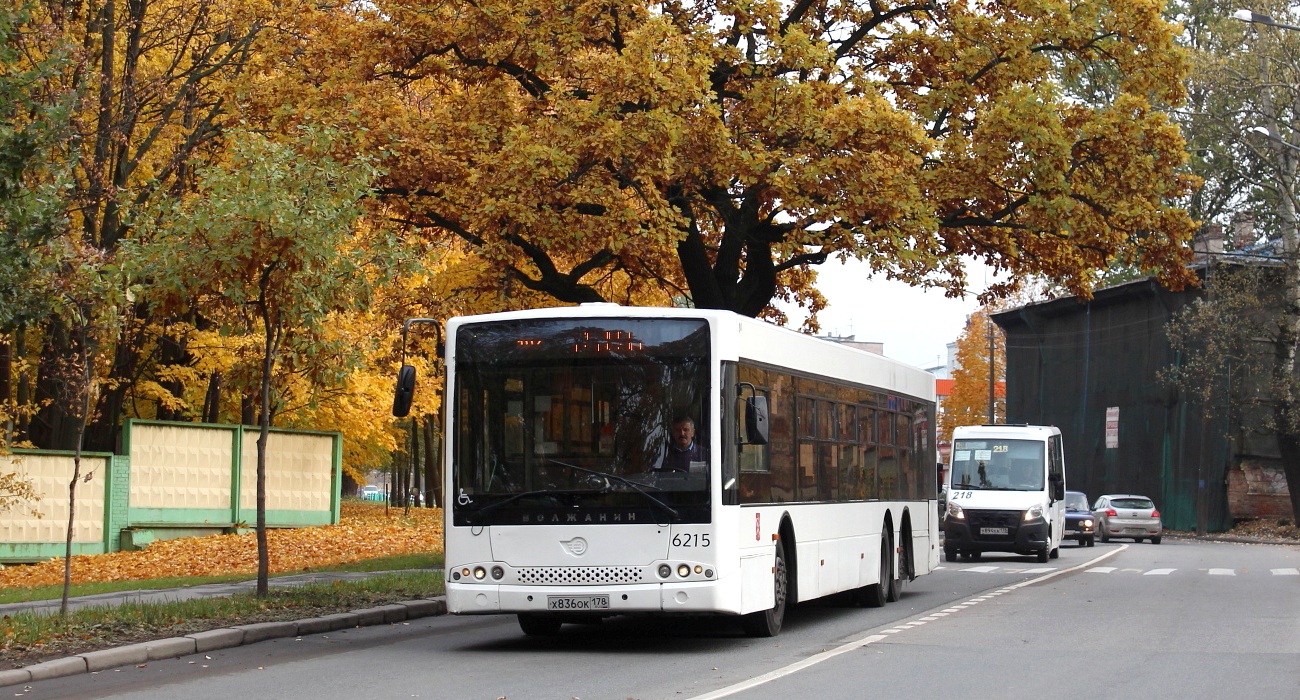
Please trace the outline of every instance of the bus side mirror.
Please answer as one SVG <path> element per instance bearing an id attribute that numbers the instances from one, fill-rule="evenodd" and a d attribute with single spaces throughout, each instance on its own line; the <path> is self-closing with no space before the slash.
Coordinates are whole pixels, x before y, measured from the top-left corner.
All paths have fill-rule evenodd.
<path id="1" fill-rule="evenodd" d="M 392 412 L 395 417 L 406 417 L 409 413 L 413 398 L 415 386 L 416 370 L 412 365 L 402 365 L 397 378 L 394 401 Z"/>
<path id="2" fill-rule="evenodd" d="M 746 399 L 746 440 L 748 444 L 763 445 L 768 444 L 769 432 L 769 420 L 767 396 L 756 395 Z"/>

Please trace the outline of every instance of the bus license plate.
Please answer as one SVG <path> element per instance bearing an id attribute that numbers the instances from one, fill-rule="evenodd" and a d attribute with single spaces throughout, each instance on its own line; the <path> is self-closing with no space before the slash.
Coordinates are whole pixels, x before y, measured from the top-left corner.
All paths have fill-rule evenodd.
<path id="1" fill-rule="evenodd" d="M 1006 535 L 1010 533 L 1007 527 L 981 527 L 979 532 L 983 535 Z"/>
<path id="2" fill-rule="evenodd" d="M 610 606 L 608 595 L 589 595 L 585 596 L 547 596 L 548 610 L 569 611 L 608 610 Z"/>

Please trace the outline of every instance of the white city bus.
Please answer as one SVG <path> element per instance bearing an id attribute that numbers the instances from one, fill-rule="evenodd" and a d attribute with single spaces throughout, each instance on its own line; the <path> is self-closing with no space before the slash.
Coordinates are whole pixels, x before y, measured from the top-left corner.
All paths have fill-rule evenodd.
<path id="1" fill-rule="evenodd" d="M 931 374 L 872 353 L 721 311 L 588 305 L 455 318 L 446 324 L 446 593 L 449 613 L 515 615 L 527 635 L 555 634 L 563 623 L 620 614 L 721 614 L 738 616 L 748 634 L 767 637 L 779 633 L 787 605 L 845 591 L 860 605 L 877 606 L 897 599 L 905 583 L 937 567 L 939 553 L 934 437 L 934 379 Z M 693 419 L 700 451 L 683 471 L 663 470 L 671 426 L 683 416 Z M 414 371 L 403 366 L 393 413 L 405 416 L 414 387 Z"/>

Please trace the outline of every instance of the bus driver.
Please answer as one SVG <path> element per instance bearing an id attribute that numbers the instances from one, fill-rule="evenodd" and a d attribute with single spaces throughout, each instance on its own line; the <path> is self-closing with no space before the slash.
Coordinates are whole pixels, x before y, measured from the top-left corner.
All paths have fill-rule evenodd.
<path id="1" fill-rule="evenodd" d="M 704 462 L 703 450 L 695 440 L 695 424 L 689 416 L 680 416 L 673 421 L 670 433 L 670 441 L 663 459 L 657 470 L 661 471 L 671 471 L 690 472 L 691 462 Z"/>

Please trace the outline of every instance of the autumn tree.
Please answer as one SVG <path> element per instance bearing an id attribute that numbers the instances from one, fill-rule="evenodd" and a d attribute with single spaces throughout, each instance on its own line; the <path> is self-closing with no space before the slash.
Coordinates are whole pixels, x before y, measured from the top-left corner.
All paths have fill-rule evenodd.
<path id="1" fill-rule="evenodd" d="M 685 295 L 697 306 L 760 315 L 782 294 L 808 301 L 814 266 L 832 257 L 861 259 L 877 274 L 960 293 L 966 288 L 964 261 L 976 258 L 1009 275 L 988 294 L 1006 293 L 1017 277 L 1038 272 L 1086 294 L 1096 272 L 1119 259 L 1155 272 L 1173 286 L 1189 280 L 1182 264 L 1193 222 L 1171 202 L 1189 192 L 1181 138 L 1163 110 L 1181 99 L 1186 66 L 1159 4 L 1130 0 L 1004 4 L 854 3 L 831 0 L 732 3 L 590 2 L 380 0 L 304 13 L 300 40 L 281 47 L 290 68 L 271 78 L 315 115 L 336 104 L 332 118 L 366 124 L 374 148 L 389 149 L 388 176 L 380 192 L 408 225 L 435 238 L 456 237 L 491 265 L 496 277 L 566 302 L 614 300 L 627 290 L 653 290 L 660 304 Z M 1076 75 L 1107 76 L 1109 92 L 1080 95 Z"/>
<path id="2" fill-rule="evenodd" d="M 67 342 L 73 353 L 65 356 L 52 377 L 55 383 L 54 399 L 64 414 L 74 420 L 73 468 L 68 485 L 68 513 L 65 537 L 64 575 L 60 615 L 67 615 L 71 580 L 72 549 L 77 513 L 77 494 L 79 484 L 93 480 L 94 472 L 83 470 L 82 457 L 86 432 L 93 419 L 97 398 L 103 388 L 105 359 L 102 351 L 119 333 L 124 308 L 131 294 L 116 260 L 99 249 L 86 243 L 78 236 L 64 233 L 40 248 L 43 259 L 34 267 L 40 272 L 31 281 L 31 287 L 46 298 L 51 309 L 68 333 Z"/>
<path id="3" fill-rule="evenodd" d="M 8 511 L 23 502 L 39 500 L 39 496 L 36 492 L 30 480 L 17 472 L 0 470 L 0 513 Z"/>
<path id="4" fill-rule="evenodd" d="M 22 356 L 26 326 L 50 310 L 47 296 L 31 280 L 41 272 L 42 249 L 65 228 L 67 217 L 61 199 L 72 166 L 60 157 L 62 143 L 69 133 L 73 94 L 50 89 L 46 80 L 69 62 L 69 47 L 53 47 L 41 60 L 31 61 L 22 53 L 26 37 L 42 29 L 32 18 L 31 5 L 0 8 L 0 425 L 0 446 L 12 444 L 35 408 L 20 380 L 15 387 L 15 354 Z"/>
<path id="5" fill-rule="evenodd" d="M 1228 231 L 1227 244 L 1245 264 L 1259 267 L 1216 277 L 1204 300 L 1193 306 L 1170 326 L 1170 336 L 1188 348 L 1199 347 L 1205 351 L 1180 372 L 1184 378 L 1199 374 L 1227 379 L 1230 371 L 1248 371 L 1255 392 L 1238 409 L 1251 412 L 1251 424 L 1274 434 L 1294 513 L 1300 513 L 1300 382 L 1297 353 L 1300 342 L 1300 142 L 1300 31 L 1295 30 L 1300 14 L 1292 3 L 1256 2 L 1249 7 L 1276 19 L 1273 25 L 1240 21 L 1231 16 L 1240 6 L 1222 1 L 1179 4 L 1180 17 L 1188 28 L 1183 38 L 1197 67 L 1190 84 L 1192 102 L 1179 117 L 1194 149 L 1193 168 L 1206 182 L 1192 202 L 1193 211 L 1208 223 Z M 1235 227 L 1232 221 L 1244 219 L 1254 224 Z M 1185 388 L 1209 399 L 1184 381 Z M 1256 278 L 1270 280 L 1261 287 Z M 1218 381 L 1201 387 L 1216 388 Z"/>
<path id="6" fill-rule="evenodd" d="M 55 182 L 54 173 L 68 172 L 68 183 L 54 200 L 65 220 L 58 232 L 72 234 L 110 258 L 130 233 L 129 210 L 183 192 L 192 178 L 189 170 L 196 156 L 212 154 L 212 145 L 232 107 L 231 79 L 239 74 L 267 20 L 268 6 L 257 2 L 218 3 L 211 0 L 94 0 L 31 3 L 31 30 L 16 35 L 17 65 L 28 72 L 59 58 L 53 69 L 41 71 L 34 91 L 49 105 L 59 104 L 68 94 L 76 98 L 70 109 L 70 133 L 43 161 L 44 177 L 35 176 L 24 183 L 27 188 Z M 154 364 L 170 350 L 158 340 L 160 319 L 151 316 L 149 307 L 134 307 L 135 318 L 102 351 L 110 358 L 93 413 L 100 417 L 85 435 L 90 448 L 112 450 L 124 414 L 132 397 L 139 377 L 148 376 Z M 36 367 L 32 403 L 40 408 L 26 437 L 41 448 L 70 449 L 77 438 L 78 422 L 55 397 L 61 369 L 79 353 L 61 315 L 46 312 L 25 326 L 40 357 L 29 360 Z M 28 346 L 14 344 L 15 352 L 25 352 Z"/>
<path id="7" fill-rule="evenodd" d="M 1006 376 L 1006 342 L 1004 332 L 990 319 L 990 308 L 986 306 L 978 309 L 969 316 L 965 328 L 957 341 L 956 366 L 952 373 L 954 382 L 952 392 L 943 402 L 938 429 L 940 442 L 950 442 L 953 428 L 958 426 L 1005 422 L 1006 416 L 1005 386 Z"/>
<path id="8" fill-rule="evenodd" d="M 337 133 L 307 127 L 293 142 L 281 143 L 247 130 L 232 134 L 230 165 L 202 169 L 194 196 L 152 212 L 139 258 L 145 264 L 138 272 L 152 287 L 153 300 L 165 306 L 198 303 L 209 317 L 225 319 L 240 334 L 261 339 L 256 375 L 258 386 L 257 490 L 258 596 L 268 595 L 269 556 L 266 533 L 266 462 L 268 434 L 279 406 L 273 399 L 286 374 L 311 370 L 321 384 L 338 383 L 364 357 L 359 348 L 345 346 L 331 328 L 333 314 L 364 307 L 373 286 L 384 281 L 389 271 L 389 246 L 382 231 L 356 230 L 361 204 L 378 172 L 367 158 L 342 163 L 331 156 Z"/>

